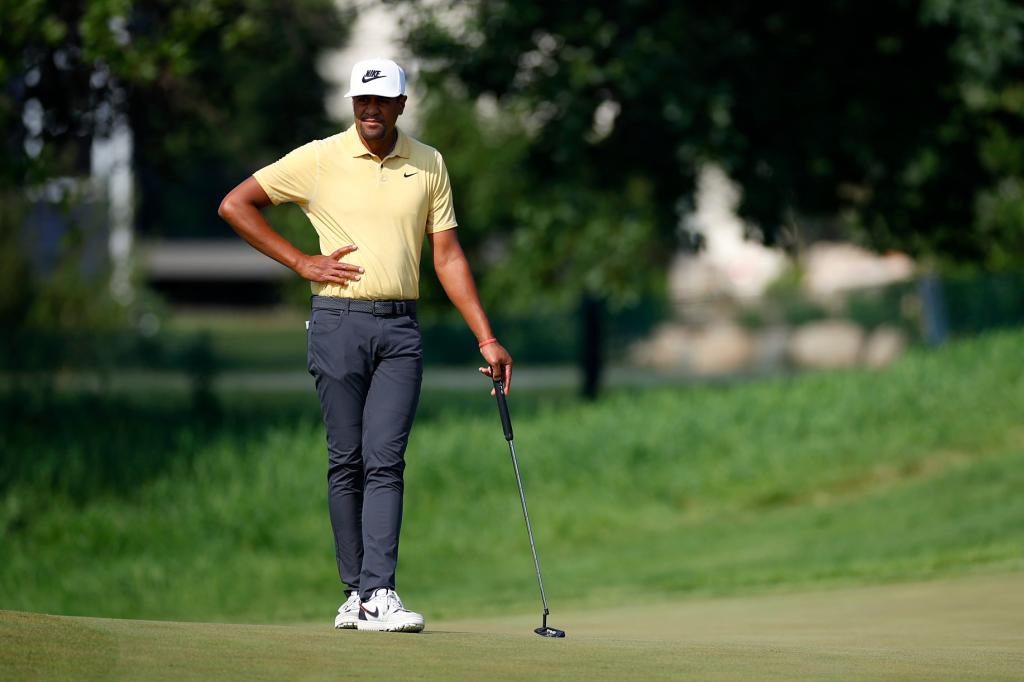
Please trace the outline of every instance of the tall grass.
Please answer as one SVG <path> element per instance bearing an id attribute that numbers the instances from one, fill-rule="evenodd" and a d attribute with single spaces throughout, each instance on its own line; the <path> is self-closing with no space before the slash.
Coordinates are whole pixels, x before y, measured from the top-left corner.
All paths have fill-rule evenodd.
<path id="1" fill-rule="evenodd" d="M 513 393 L 511 400 L 517 446 L 548 589 L 557 602 L 608 604 L 619 598 L 650 599 L 700 592 L 729 592 L 828 583 L 906 579 L 990 567 L 1024 567 L 1024 332 L 1005 332 L 909 356 L 885 372 L 832 372 L 722 387 L 617 391 L 595 404 L 578 403 L 564 395 Z M 215 419 L 204 419 L 172 401 L 86 404 L 69 398 L 45 416 L 22 404 L 5 430 L 0 516 L 4 559 L 0 564 L 0 608 L 125 617 L 252 620 L 328 619 L 340 596 L 326 511 L 324 437 L 313 396 L 284 400 L 232 396 Z M 492 401 L 486 394 L 426 393 L 409 449 L 399 588 L 409 604 L 433 617 L 536 607 L 536 585 L 509 458 Z"/>

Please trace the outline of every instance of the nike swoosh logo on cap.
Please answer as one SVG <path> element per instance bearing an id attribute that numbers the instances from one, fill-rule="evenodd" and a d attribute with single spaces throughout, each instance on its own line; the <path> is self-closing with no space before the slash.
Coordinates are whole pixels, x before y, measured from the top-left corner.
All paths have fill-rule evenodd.
<path id="1" fill-rule="evenodd" d="M 383 78 L 386 76 L 382 75 L 377 75 L 375 76 L 369 76 L 371 77 L 363 76 L 361 80 L 364 84 L 377 79 Z"/>

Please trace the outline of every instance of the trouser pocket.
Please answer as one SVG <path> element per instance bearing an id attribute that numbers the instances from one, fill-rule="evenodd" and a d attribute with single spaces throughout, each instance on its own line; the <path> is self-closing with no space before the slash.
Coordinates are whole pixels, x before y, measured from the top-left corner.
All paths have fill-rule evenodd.
<path id="1" fill-rule="evenodd" d="M 313 308 L 311 312 L 310 318 L 306 323 L 307 345 L 307 369 L 311 375 L 316 376 L 321 363 L 319 359 L 325 348 L 330 346 L 328 338 L 341 329 L 343 318 L 346 314 L 343 311 Z"/>

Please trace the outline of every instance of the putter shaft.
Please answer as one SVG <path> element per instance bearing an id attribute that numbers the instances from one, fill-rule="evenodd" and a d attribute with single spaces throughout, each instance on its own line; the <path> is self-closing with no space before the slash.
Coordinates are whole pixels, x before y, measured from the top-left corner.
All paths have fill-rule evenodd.
<path id="1" fill-rule="evenodd" d="M 542 626 L 533 630 L 536 634 L 546 637 L 565 638 L 565 632 L 556 628 L 552 628 L 547 625 L 549 610 L 533 533 L 513 440 L 513 433 L 504 390 L 504 383 L 500 378 L 493 381 L 502 424 L 505 437 L 508 443 L 521 503 L 523 513 L 528 533 L 532 555 L 537 576 L 543 607 Z"/>
<path id="2" fill-rule="evenodd" d="M 512 461 L 515 473 L 525 521 L 527 527 L 531 550 L 536 571 L 544 610 L 544 625 L 546 628 L 546 621 L 549 611 L 542 578 L 541 570 L 537 553 L 526 501 L 513 442 L 510 438 L 508 442 Z"/>

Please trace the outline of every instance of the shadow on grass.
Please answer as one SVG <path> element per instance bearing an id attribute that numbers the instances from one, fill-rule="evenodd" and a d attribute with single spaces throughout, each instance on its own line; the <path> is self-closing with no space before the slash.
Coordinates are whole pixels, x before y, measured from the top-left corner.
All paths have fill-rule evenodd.
<path id="1" fill-rule="evenodd" d="M 0 497 L 15 488 L 44 497 L 59 496 L 81 505 L 99 496 L 131 498 L 143 484 L 177 468 L 187 468 L 205 443 L 215 439 L 236 444 L 240 448 L 260 443 L 270 430 L 315 427 L 323 424 L 314 391 L 297 392 L 224 394 L 175 392 L 105 393 L 101 392 L 37 393 L 23 391 L 0 394 L 0 409 L 3 430 L 0 439 Z M 496 430 L 500 430 L 494 399 L 484 390 L 423 391 L 416 424 L 442 420 L 451 421 L 454 429 L 461 418 L 494 418 Z M 571 391 L 519 391 L 511 402 L 516 418 L 575 402 Z"/>
<path id="2" fill-rule="evenodd" d="M 320 416 L 302 401 L 227 401 L 210 396 L 179 395 L 109 394 L 81 392 L 72 394 L 49 394 L 11 393 L 0 396 L 0 409 L 3 415 L 3 446 L 0 450 L 0 495 L 15 487 L 65 497 L 80 504 L 98 496 L 131 497 L 140 485 L 178 466 L 188 465 L 205 440 L 225 437 L 242 442 L 257 440 L 269 429 L 283 425 L 318 421 Z"/>

